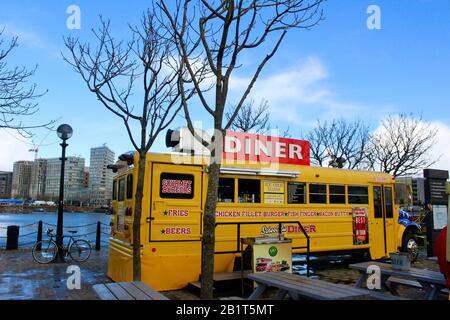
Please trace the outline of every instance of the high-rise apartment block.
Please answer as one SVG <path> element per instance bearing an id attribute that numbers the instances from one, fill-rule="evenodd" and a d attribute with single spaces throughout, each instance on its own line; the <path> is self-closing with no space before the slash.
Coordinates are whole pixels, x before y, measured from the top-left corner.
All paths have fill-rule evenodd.
<path id="1" fill-rule="evenodd" d="M 14 163 L 13 167 L 12 190 L 12 198 L 23 198 L 27 199 L 30 198 L 30 193 L 31 173 L 33 165 L 33 161 L 19 161 Z"/>
<path id="2" fill-rule="evenodd" d="M 12 180 L 13 172 L 5 172 L 1 171 L 0 174 L 0 199 L 10 199 L 12 195 L 11 193 L 12 185 Z"/>
<path id="3" fill-rule="evenodd" d="M 410 200 L 408 204 L 410 205 L 417 206 L 421 206 L 425 204 L 425 186 L 424 184 L 425 180 L 424 178 L 416 177 L 397 177 L 395 182 L 403 184 L 409 187 L 410 191 Z"/>
<path id="4" fill-rule="evenodd" d="M 107 169 L 107 165 L 115 163 L 115 153 L 105 145 L 95 148 L 91 148 L 90 158 L 89 177 L 90 201 L 91 205 L 104 206 L 109 205 L 111 200 L 111 193 L 114 174 L 111 170 Z"/>
<path id="5" fill-rule="evenodd" d="M 40 200 L 44 198 L 45 194 L 46 175 L 47 163 L 47 159 L 36 159 L 32 166 L 31 172 L 30 191 L 29 193 L 31 198 L 35 200 Z"/>
<path id="6" fill-rule="evenodd" d="M 67 157 L 65 164 L 64 187 L 64 198 L 66 202 L 81 204 L 88 204 L 98 206 L 105 206 L 110 204 L 111 198 L 112 185 L 114 173 L 106 167 L 114 163 L 115 157 L 115 153 L 105 145 L 100 147 L 91 149 L 90 160 L 90 167 L 85 167 L 85 159 L 80 157 Z M 60 158 L 52 158 L 50 159 L 37 159 L 34 161 L 21 161 L 14 163 L 14 169 L 12 173 L 4 172 L 0 172 L 0 198 L 22 198 L 36 200 L 57 201 L 59 197 L 61 166 L 61 162 Z"/>
<path id="7" fill-rule="evenodd" d="M 67 157 L 65 164 L 64 187 L 64 197 L 65 201 L 78 201 L 83 191 L 85 160 L 84 158 L 76 157 Z M 59 198 L 59 191 L 61 168 L 61 160 L 57 157 L 52 159 L 47 159 L 45 191 L 45 199 L 55 201 Z"/>

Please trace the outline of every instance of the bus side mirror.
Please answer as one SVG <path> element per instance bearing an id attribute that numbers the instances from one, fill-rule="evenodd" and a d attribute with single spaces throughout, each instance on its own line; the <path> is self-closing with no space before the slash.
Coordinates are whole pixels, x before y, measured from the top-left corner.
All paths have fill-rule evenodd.
<path id="1" fill-rule="evenodd" d="M 108 165 L 107 168 L 108 169 L 113 171 L 113 173 L 117 173 L 118 171 L 118 166 L 116 165 Z"/>

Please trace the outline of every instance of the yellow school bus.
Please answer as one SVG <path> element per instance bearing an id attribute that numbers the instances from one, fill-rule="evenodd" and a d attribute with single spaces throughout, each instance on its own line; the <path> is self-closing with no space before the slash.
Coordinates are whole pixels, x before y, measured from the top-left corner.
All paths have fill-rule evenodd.
<path id="1" fill-rule="evenodd" d="M 401 249 L 406 228 L 398 223 L 398 208 L 394 200 L 394 179 L 391 175 L 375 172 L 282 164 L 275 169 L 252 163 L 228 163 L 225 159 L 221 166 L 216 221 L 215 272 L 232 272 L 240 255 L 238 242 L 240 238 L 278 235 L 279 229 L 278 222 L 282 221 L 281 231 L 286 238 L 292 239 L 293 253 L 304 253 L 307 240 L 301 229 L 300 224 L 309 236 L 310 251 L 314 253 L 345 252 L 361 253 L 366 251 L 372 259 L 382 259 Z M 146 161 L 146 171 L 141 225 L 142 265 L 142 280 L 159 291 L 179 289 L 185 287 L 189 282 L 198 281 L 201 268 L 202 217 L 208 183 L 207 160 L 197 156 L 148 153 Z M 114 180 L 112 205 L 113 210 L 108 269 L 108 276 L 115 281 L 132 281 L 132 233 L 134 200 L 137 178 L 138 153 L 130 162 L 136 164 L 120 169 Z"/>

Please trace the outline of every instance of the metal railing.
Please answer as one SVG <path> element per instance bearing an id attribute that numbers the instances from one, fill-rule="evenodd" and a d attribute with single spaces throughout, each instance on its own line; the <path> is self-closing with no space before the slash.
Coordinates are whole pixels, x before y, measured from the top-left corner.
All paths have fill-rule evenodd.
<path id="1" fill-rule="evenodd" d="M 236 241 L 236 251 L 223 251 L 215 252 L 215 254 L 230 254 L 241 253 L 241 259 L 243 259 L 243 252 L 241 242 L 241 225 L 258 225 L 271 224 L 271 225 L 278 224 L 278 236 L 280 240 L 283 233 L 283 225 L 290 224 L 297 224 L 302 232 L 306 239 L 307 245 L 303 246 L 292 247 L 292 249 L 306 249 L 307 278 L 310 276 L 310 236 L 305 230 L 300 221 L 279 221 L 275 222 L 267 221 L 262 222 L 256 221 L 250 222 L 218 222 L 215 224 L 215 228 L 220 225 L 236 225 L 237 228 L 236 233 L 237 234 Z"/>
<path id="2" fill-rule="evenodd" d="M 44 226 L 48 229 L 48 227 L 52 227 L 56 228 L 56 224 L 46 223 L 41 220 L 32 224 L 22 225 L 13 225 L 6 227 L 0 227 L 0 230 L 7 230 L 11 227 L 16 227 L 18 234 L 15 235 L 7 233 L 5 237 L 0 235 L 0 239 L 6 239 L 5 248 L 8 249 L 7 245 L 10 241 L 15 242 L 13 237 L 17 237 L 17 248 L 30 246 L 42 240 L 45 233 Z M 95 240 L 91 242 L 95 242 L 95 250 L 98 251 L 103 247 L 109 245 L 110 225 L 98 221 L 90 224 L 71 226 L 65 226 L 62 228 L 71 230 L 82 229 L 87 229 L 95 226 L 96 227 L 95 231 L 90 231 L 80 234 L 74 234 L 73 238 L 86 238 L 90 241 L 89 236 L 93 237 L 95 233 Z M 33 226 L 35 231 L 27 232 L 25 234 L 21 234 L 21 230 L 33 228 Z M 107 241 L 102 240 L 102 235 L 106 236 Z M 30 241 L 34 235 L 35 239 L 36 240 Z"/>

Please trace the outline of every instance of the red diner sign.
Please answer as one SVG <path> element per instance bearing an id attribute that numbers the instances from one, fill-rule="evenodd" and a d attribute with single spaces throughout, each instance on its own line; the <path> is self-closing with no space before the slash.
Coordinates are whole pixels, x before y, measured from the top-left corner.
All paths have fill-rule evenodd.
<path id="1" fill-rule="evenodd" d="M 249 161 L 265 163 L 273 163 L 301 165 L 310 166 L 310 144 L 308 141 L 286 138 L 261 135 L 228 131 L 224 139 L 224 144 L 223 159 L 230 160 Z"/>

